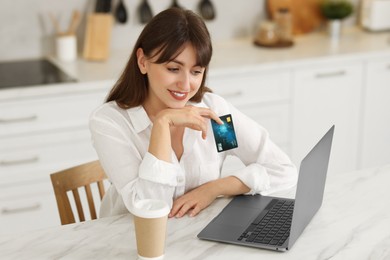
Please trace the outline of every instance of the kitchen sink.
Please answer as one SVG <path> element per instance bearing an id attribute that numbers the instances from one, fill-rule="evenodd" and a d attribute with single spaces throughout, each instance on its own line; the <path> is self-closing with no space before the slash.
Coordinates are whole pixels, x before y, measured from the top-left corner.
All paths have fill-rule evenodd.
<path id="1" fill-rule="evenodd" d="M 72 82 L 76 82 L 76 80 L 68 75 L 59 68 L 49 61 L 45 59 L 35 59 L 31 60 L 22 60 L 14 61 L 0 62 L 0 89 L 12 88 L 21 87 L 28 87 L 36 85 L 44 85 L 57 83 Z"/>

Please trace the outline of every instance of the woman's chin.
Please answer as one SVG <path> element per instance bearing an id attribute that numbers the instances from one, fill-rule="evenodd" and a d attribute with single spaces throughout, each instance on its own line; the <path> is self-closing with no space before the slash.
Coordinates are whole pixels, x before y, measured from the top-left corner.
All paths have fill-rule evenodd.
<path id="1" fill-rule="evenodd" d="M 175 109 L 179 109 L 185 107 L 188 101 L 183 101 L 179 102 L 176 102 L 168 104 L 168 108 Z"/>

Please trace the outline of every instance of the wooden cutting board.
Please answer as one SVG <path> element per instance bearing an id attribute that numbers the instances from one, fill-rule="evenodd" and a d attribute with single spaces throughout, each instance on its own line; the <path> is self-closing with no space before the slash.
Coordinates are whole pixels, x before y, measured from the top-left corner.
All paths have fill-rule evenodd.
<path id="1" fill-rule="evenodd" d="M 110 50 L 111 32 L 113 24 L 113 18 L 111 14 L 105 13 L 93 13 L 88 15 L 87 21 L 87 25 L 85 35 L 85 40 L 84 44 L 83 57 L 88 60 L 104 61 L 104 60 L 108 59 Z"/>
<path id="2" fill-rule="evenodd" d="M 319 6 L 320 0 L 267 0 L 267 10 L 270 18 L 273 19 L 275 12 L 280 8 L 288 8 L 292 14 L 293 26 L 293 34 L 296 35 L 312 32 L 314 30 L 319 28 L 324 22 L 324 18 L 320 12 Z"/>

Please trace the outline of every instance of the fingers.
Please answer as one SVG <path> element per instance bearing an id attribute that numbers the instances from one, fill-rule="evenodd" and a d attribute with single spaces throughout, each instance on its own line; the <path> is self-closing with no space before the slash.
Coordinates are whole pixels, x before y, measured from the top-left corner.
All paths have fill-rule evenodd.
<path id="1" fill-rule="evenodd" d="M 171 218 L 172 217 L 180 218 L 187 214 L 188 213 L 190 217 L 196 216 L 204 207 L 201 206 L 202 203 L 198 200 L 196 199 L 194 200 L 189 198 L 188 194 L 186 194 L 174 201 L 171 211 L 168 216 Z"/>
<path id="2" fill-rule="evenodd" d="M 215 112 L 208 108 L 204 108 L 189 106 L 186 108 L 190 108 L 192 112 L 193 113 L 197 114 L 201 117 L 196 117 L 199 121 L 198 120 L 198 124 L 200 128 L 199 130 L 202 131 L 202 138 L 205 139 L 206 139 L 207 133 L 207 124 L 205 120 L 202 118 L 207 118 L 211 119 L 215 121 L 219 124 L 224 124 L 222 120 L 219 118 Z"/>
<path id="3" fill-rule="evenodd" d="M 202 132 L 202 139 L 206 139 L 207 132 L 208 128 L 208 123 L 206 118 L 211 119 L 215 121 L 219 124 L 223 124 L 223 121 L 217 116 L 215 112 L 208 108 L 191 106 L 187 106 L 179 109 L 168 109 L 164 111 L 165 116 L 168 116 L 169 120 L 171 126 L 182 126 L 197 130 Z"/>
<path id="4" fill-rule="evenodd" d="M 207 134 L 207 125 L 205 121 L 202 117 L 200 117 L 195 119 L 194 120 L 194 121 L 190 123 L 184 124 L 185 126 L 195 130 L 201 131 L 202 133 L 202 138 L 205 139 Z"/>
<path id="5" fill-rule="evenodd" d="M 172 217 L 180 218 L 184 216 L 184 215 L 188 213 L 189 217 L 193 217 L 199 214 L 199 213 L 202 209 L 198 203 L 184 203 L 181 208 L 179 207 L 178 207 L 174 209 L 173 207 L 169 215 L 170 219 Z"/>
<path id="6" fill-rule="evenodd" d="M 215 190 L 213 182 L 209 182 L 198 187 L 188 192 L 175 200 L 172 207 L 169 217 L 175 217 L 179 218 L 183 216 L 188 213 L 192 217 L 197 215 L 201 211 L 213 202 L 217 196 L 214 191 Z"/>
<path id="7" fill-rule="evenodd" d="M 199 212 L 203 209 L 197 205 L 189 212 L 190 217 L 193 217 L 199 214 Z"/>
<path id="8" fill-rule="evenodd" d="M 216 113 L 210 109 L 206 108 L 197 108 L 201 110 L 200 111 L 201 116 L 206 117 L 212 119 L 217 122 L 217 123 L 221 125 L 222 124 L 224 124 L 222 120 L 218 117 Z"/>
<path id="9" fill-rule="evenodd" d="M 173 206 L 169 215 L 169 217 L 175 217 L 179 218 L 183 216 L 193 208 L 195 207 L 196 203 L 194 202 L 189 201 L 185 201 L 185 202 L 179 199 L 175 201 Z"/>

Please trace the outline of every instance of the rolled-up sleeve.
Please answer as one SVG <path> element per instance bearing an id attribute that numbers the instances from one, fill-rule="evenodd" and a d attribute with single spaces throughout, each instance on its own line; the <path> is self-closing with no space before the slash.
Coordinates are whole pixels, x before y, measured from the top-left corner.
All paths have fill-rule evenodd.
<path id="1" fill-rule="evenodd" d="M 170 186 L 177 186 L 177 178 L 179 175 L 180 167 L 176 164 L 169 163 L 158 159 L 153 155 L 151 153 L 147 152 L 144 157 L 139 168 L 139 178 L 150 181 Z"/>
<path id="2" fill-rule="evenodd" d="M 256 122 L 230 105 L 231 113 L 233 117 L 238 145 L 238 148 L 231 150 L 230 154 L 238 157 L 247 167 L 229 174 L 236 177 L 252 190 L 247 194 L 258 194 L 266 195 L 274 192 L 293 187 L 297 181 L 297 169 L 286 154 L 271 140 L 268 132 Z"/>

